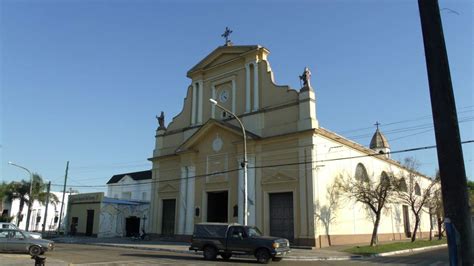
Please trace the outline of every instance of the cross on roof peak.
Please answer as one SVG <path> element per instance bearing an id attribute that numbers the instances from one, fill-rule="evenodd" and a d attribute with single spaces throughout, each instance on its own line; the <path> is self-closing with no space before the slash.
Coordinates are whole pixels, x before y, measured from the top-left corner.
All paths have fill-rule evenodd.
<path id="1" fill-rule="evenodd" d="M 224 38 L 225 38 L 225 46 L 231 46 L 232 44 L 231 40 L 229 39 L 230 37 L 230 35 L 233 31 L 228 27 L 227 26 L 225 32 L 220 36 Z"/>
<path id="2" fill-rule="evenodd" d="M 379 130 L 379 126 L 380 124 L 377 120 L 376 123 L 374 125 L 376 126 L 377 130 Z"/>

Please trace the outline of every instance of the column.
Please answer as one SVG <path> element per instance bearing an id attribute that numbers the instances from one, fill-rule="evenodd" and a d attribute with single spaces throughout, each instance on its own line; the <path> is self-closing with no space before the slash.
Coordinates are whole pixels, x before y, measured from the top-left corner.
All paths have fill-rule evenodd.
<path id="1" fill-rule="evenodd" d="M 194 226 L 194 213 L 195 203 L 194 205 L 195 199 L 195 168 L 194 166 L 190 166 L 188 167 L 187 190 L 187 204 L 186 217 L 185 232 L 183 232 L 187 235 L 191 235 L 193 234 Z"/>
<path id="2" fill-rule="evenodd" d="M 236 109 L 235 111 L 236 105 L 236 85 L 235 78 L 233 78 L 232 81 L 232 112 L 235 113 L 236 113 Z M 214 106 L 213 104 L 212 106 Z"/>
<path id="3" fill-rule="evenodd" d="M 198 82 L 198 99 L 197 107 L 198 105 L 197 116 L 197 123 L 200 124 L 202 123 L 202 119 L 203 103 L 203 81 L 201 80 L 199 81 Z"/>
<path id="4" fill-rule="evenodd" d="M 259 98 L 258 73 L 258 62 L 256 61 L 253 63 L 254 67 L 254 88 L 253 107 L 253 111 L 257 111 L 259 107 Z"/>
<path id="5" fill-rule="evenodd" d="M 178 207 L 179 211 L 178 232 L 177 233 L 181 235 L 185 233 L 186 220 L 187 206 L 187 186 L 188 169 L 185 165 L 185 167 L 181 167 L 181 179 L 180 186 L 179 203 Z"/>
<path id="6" fill-rule="evenodd" d="M 245 110 L 246 113 L 250 112 L 251 105 L 250 88 L 250 65 L 248 62 L 245 66 L 246 72 L 246 93 L 245 97 L 246 101 Z"/>
<path id="7" fill-rule="evenodd" d="M 192 100 L 191 117 L 191 124 L 195 124 L 196 122 L 196 102 L 197 104 L 196 97 L 197 96 L 196 89 L 196 83 L 193 82 L 192 87 Z"/>
<path id="8" fill-rule="evenodd" d="M 211 118 L 215 119 L 215 105 L 213 104 L 211 104 Z M 217 100 L 216 97 L 216 92 L 215 85 L 212 85 L 212 99 Z"/>

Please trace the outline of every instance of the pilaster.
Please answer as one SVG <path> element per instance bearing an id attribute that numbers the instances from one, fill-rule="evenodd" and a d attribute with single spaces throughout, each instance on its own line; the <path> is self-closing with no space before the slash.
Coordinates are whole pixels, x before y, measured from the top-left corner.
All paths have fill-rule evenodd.
<path id="1" fill-rule="evenodd" d="M 306 90 L 304 91 L 300 91 L 299 96 L 299 114 L 298 127 L 298 131 L 309 129 L 319 128 L 319 124 L 317 119 L 316 110 L 316 103 L 314 91 L 310 90 Z"/>

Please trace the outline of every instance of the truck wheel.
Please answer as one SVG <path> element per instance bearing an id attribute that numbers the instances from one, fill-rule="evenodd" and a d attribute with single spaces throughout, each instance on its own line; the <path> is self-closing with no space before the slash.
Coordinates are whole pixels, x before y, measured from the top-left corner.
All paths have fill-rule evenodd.
<path id="1" fill-rule="evenodd" d="M 217 251 L 214 247 L 210 246 L 206 246 L 203 251 L 204 259 L 209 260 L 215 260 L 217 256 Z"/>
<path id="2" fill-rule="evenodd" d="M 232 254 L 230 253 L 222 253 L 221 256 L 224 260 L 229 260 L 231 258 Z"/>
<path id="3" fill-rule="evenodd" d="M 267 249 L 261 248 L 263 249 L 260 249 L 256 252 L 255 257 L 257 258 L 257 262 L 262 264 L 266 264 L 270 261 L 271 257 L 271 256 Z"/>

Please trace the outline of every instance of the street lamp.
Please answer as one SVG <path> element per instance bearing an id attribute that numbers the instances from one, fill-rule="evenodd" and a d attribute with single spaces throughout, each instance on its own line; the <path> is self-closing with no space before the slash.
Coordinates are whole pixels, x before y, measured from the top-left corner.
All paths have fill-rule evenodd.
<path id="1" fill-rule="evenodd" d="M 30 217 L 31 213 L 32 201 L 32 191 L 33 177 L 32 172 L 28 169 L 22 166 L 16 164 L 10 161 L 9 160 L 8 164 L 15 166 L 24 170 L 28 172 L 30 177 L 30 184 L 29 193 L 28 210 L 27 219 L 25 229 L 25 231 L 28 231 L 29 227 Z"/>
<path id="2" fill-rule="evenodd" d="M 244 225 L 247 225 L 248 208 L 247 199 L 248 195 L 247 182 L 247 151 L 246 138 L 246 134 L 244 126 L 240 119 L 234 113 L 222 106 L 218 104 L 216 100 L 215 100 L 211 98 L 208 100 L 214 105 L 221 109 L 230 114 L 236 119 L 240 126 L 242 130 L 243 138 L 244 158 L 242 163 L 241 164 L 242 168 L 243 166 L 244 174 L 243 172 L 244 178 L 243 183 L 244 187 L 244 191 L 243 216 L 244 222 L 243 220 Z"/>

